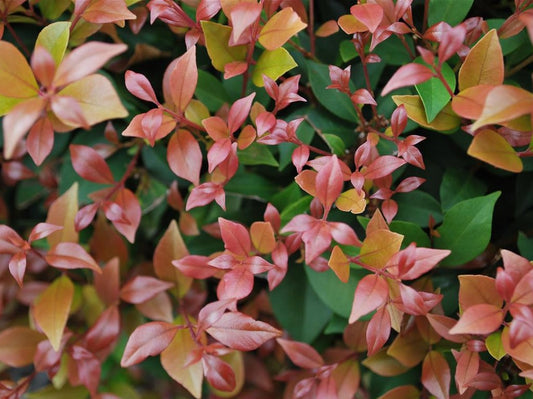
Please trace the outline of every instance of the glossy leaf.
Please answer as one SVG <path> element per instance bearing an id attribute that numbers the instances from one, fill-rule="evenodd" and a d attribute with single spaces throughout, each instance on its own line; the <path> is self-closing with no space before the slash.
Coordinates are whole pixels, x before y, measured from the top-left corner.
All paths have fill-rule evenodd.
<path id="1" fill-rule="evenodd" d="M 362 278 L 359 282 L 355 291 L 351 314 L 350 313 L 349 323 L 352 323 L 356 321 L 362 316 L 375 310 L 384 304 L 387 300 L 389 296 L 389 289 L 385 280 L 381 277 L 375 274 L 371 274 Z"/>
<path id="2" fill-rule="evenodd" d="M 128 70 L 125 74 L 125 81 L 126 87 L 130 93 L 143 100 L 152 102 L 157 104 L 158 102 L 156 95 L 148 79 L 144 75 Z"/>
<path id="3" fill-rule="evenodd" d="M 498 85 L 503 83 L 504 73 L 504 64 L 502 51 L 497 32 L 495 29 L 492 29 L 471 49 L 461 67 L 458 75 L 459 87 L 461 91 L 471 87 L 485 84 L 490 85 Z"/>
<path id="4" fill-rule="evenodd" d="M 343 176 L 338 161 L 338 159 L 335 155 L 330 158 L 326 164 L 318 173 L 316 179 L 316 196 L 320 201 L 324 207 L 327 213 L 337 199 L 342 190 L 343 184 Z"/>
<path id="5" fill-rule="evenodd" d="M 383 9 L 379 4 L 374 4 L 368 3 L 366 4 L 359 4 L 351 7 L 350 12 L 356 19 L 364 24 L 368 29 L 372 33 L 374 33 L 380 24 L 382 20 L 384 14 Z"/>
<path id="6" fill-rule="evenodd" d="M 473 4 L 474 0 L 465 0 L 461 7 L 457 7 L 457 3 L 452 0 L 430 0 L 429 5 L 429 9 L 428 22 L 430 26 L 442 21 L 444 21 L 453 26 L 461 22 L 465 18 Z"/>
<path id="7" fill-rule="evenodd" d="M 439 78 L 434 77 L 426 81 L 415 86 L 415 87 L 423 103 L 428 123 L 431 123 L 439 113 L 449 102 L 451 98 L 451 95 L 443 83 Z M 456 82 L 455 73 L 447 63 L 442 63 L 441 68 L 441 73 L 452 92 L 455 90 Z"/>
<path id="8" fill-rule="evenodd" d="M 219 71 L 224 72 L 224 66 L 231 62 L 244 60 L 246 56 L 246 46 L 236 46 L 230 47 L 228 44 L 232 30 L 230 27 L 209 21 L 201 21 L 201 25 L 205 36 L 207 51 L 214 67 Z"/>
<path id="9" fill-rule="evenodd" d="M 403 87 L 415 85 L 425 82 L 433 77 L 433 71 L 429 68 L 421 64 L 414 63 L 410 63 L 399 68 L 390 79 L 383 89 L 380 95 L 384 96 L 396 89 Z"/>
<path id="10" fill-rule="evenodd" d="M 458 275 L 460 285 L 459 292 L 459 301 L 460 309 L 463 311 L 474 305 L 483 304 L 491 304 L 499 308 L 503 305 L 503 300 L 499 295 L 496 286 L 494 278 L 482 275 Z"/>
<path id="11" fill-rule="evenodd" d="M 451 334 L 476 334 L 480 335 L 489 334 L 495 331 L 502 324 L 504 315 L 502 309 L 490 304 L 478 304 L 465 309 L 458 322 L 450 331 Z"/>
<path id="12" fill-rule="evenodd" d="M 368 346 L 368 355 L 371 356 L 377 353 L 383 346 L 389 338 L 391 327 L 391 317 L 386 307 L 380 307 L 372 317 L 368 325 L 366 333 L 366 338 Z"/>
<path id="13" fill-rule="evenodd" d="M 457 266 L 469 261 L 482 252 L 486 247 L 489 242 L 491 234 L 490 227 L 492 224 L 492 215 L 495 204 L 500 195 L 499 191 L 486 196 L 474 198 L 462 201 L 451 208 L 445 214 L 443 223 L 438 230 L 440 237 L 435 237 L 435 244 L 436 248 L 449 249 L 453 252 L 441 262 L 443 266 Z"/>
<path id="14" fill-rule="evenodd" d="M 55 280 L 38 298 L 34 304 L 33 309 L 33 314 L 37 323 L 49 340 L 55 351 L 58 351 L 71 307 L 74 293 L 74 286 L 70 279 L 65 274 Z"/>
<path id="15" fill-rule="evenodd" d="M 54 141 L 54 134 L 52 124 L 48 118 L 39 118 L 30 129 L 26 142 L 28 152 L 36 165 L 40 166 L 52 150 Z"/>
<path id="16" fill-rule="evenodd" d="M 120 363 L 122 367 L 129 367 L 142 361 L 149 356 L 154 356 L 160 353 L 167 348 L 175 336 L 178 330 L 177 326 L 164 322 L 150 322 L 137 327 L 130 336 L 127 343 Z"/>
<path id="17" fill-rule="evenodd" d="M 521 159 L 513 148 L 504 137 L 490 129 L 483 129 L 475 135 L 468 149 L 467 153 L 472 156 L 499 168 L 516 173 L 520 173 L 523 169 L 523 164 Z"/>
<path id="18" fill-rule="evenodd" d="M 363 242 L 360 252 L 360 260 L 366 264 L 378 268 L 383 268 L 392 256 L 400 250 L 401 243 L 403 239 L 402 235 L 383 229 L 379 229 L 367 235 L 367 236 Z"/>
<path id="19" fill-rule="evenodd" d="M 305 28 L 307 24 L 303 23 L 298 15 L 291 7 L 283 8 L 283 9 L 271 17 L 261 30 L 259 36 L 259 43 L 264 46 L 268 50 L 274 50 L 280 47 L 284 44 L 294 35 Z"/>
<path id="20" fill-rule="evenodd" d="M 415 95 L 397 95 L 392 97 L 397 106 L 404 105 L 405 108 L 410 119 L 422 126 L 431 129 L 443 132 L 453 131 L 459 127 L 460 123 L 460 118 L 455 114 L 450 105 L 447 105 L 435 118 L 431 123 L 428 122 L 422 102 L 419 96 Z"/>
<path id="21" fill-rule="evenodd" d="M 71 22 L 65 22 L 55 22 L 43 28 L 40 32 L 35 43 L 35 47 L 42 46 L 45 48 L 52 57 L 56 66 L 60 63 L 64 56 L 67 46 L 70 34 Z"/>

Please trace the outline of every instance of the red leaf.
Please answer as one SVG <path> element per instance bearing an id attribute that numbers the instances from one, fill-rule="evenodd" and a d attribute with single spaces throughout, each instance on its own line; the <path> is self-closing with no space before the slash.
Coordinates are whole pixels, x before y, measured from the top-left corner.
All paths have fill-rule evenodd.
<path id="1" fill-rule="evenodd" d="M 414 248 L 413 261 L 400 266 L 399 269 L 399 273 L 398 277 L 403 280 L 413 280 L 421 276 L 436 266 L 439 262 L 450 254 L 451 250 L 445 250 L 425 248 Z M 393 256 L 395 259 L 401 252 Z M 393 259 L 389 262 L 392 263 Z"/>
<path id="2" fill-rule="evenodd" d="M 208 264 L 210 258 L 203 256 L 193 255 L 189 255 L 177 260 L 172 261 L 172 265 L 178 268 L 181 272 L 187 276 L 192 277 L 198 279 L 205 279 L 212 276 L 217 272 L 217 268 L 213 267 Z"/>
<path id="3" fill-rule="evenodd" d="M 239 129 L 244 122 L 248 116 L 253 100 L 255 96 L 255 91 L 249 95 L 234 102 L 230 109 L 228 116 L 228 127 L 230 134 L 232 134 Z"/>
<path id="4" fill-rule="evenodd" d="M 377 353 L 387 341 L 389 337 L 391 328 L 391 320 L 390 315 L 386 307 L 381 307 L 372 317 L 368 325 L 366 333 L 366 338 L 368 346 L 368 356 L 371 356 Z"/>
<path id="5" fill-rule="evenodd" d="M 358 89 L 353 93 L 351 97 L 351 101 L 355 104 L 364 104 L 377 105 L 377 104 L 371 93 L 366 89 Z"/>
<path id="6" fill-rule="evenodd" d="M 363 173 L 366 179 L 378 179 L 387 176 L 391 174 L 397 169 L 406 163 L 406 161 L 400 158 L 390 155 L 381 156 L 372 162 Z"/>
<path id="7" fill-rule="evenodd" d="M 236 300 L 232 298 L 229 299 L 221 300 L 209 303 L 203 307 L 200 311 L 198 315 L 198 331 L 202 331 L 210 327 L 217 321 L 220 319 L 226 310 L 231 310 L 236 311 Z"/>
<path id="8" fill-rule="evenodd" d="M 371 33 L 374 33 L 380 24 L 383 18 L 384 13 L 383 9 L 380 5 L 376 4 L 368 4 L 363 4 L 355 5 L 350 8 L 350 13 L 365 25 Z"/>
<path id="9" fill-rule="evenodd" d="M 316 196 L 325 208 L 325 213 L 327 214 L 333 204 L 341 193 L 343 186 L 343 175 L 336 155 L 332 155 L 328 161 L 320 170 L 317 175 L 315 184 L 316 188 Z"/>
<path id="10" fill-rule="evenodd" d="M 84 206 L 76 214 L 74 221 L 75 229 L 78 232 L 82 230 L 91 224 L 95 216 L 97 211 L 98 211 L 99 205 L 95 203 Z"/>
<path id="11" fill-rule="evenodd" d="M 186 212 L 193 208 L 206 205 L 215 200 L 219 206 L 223 209 L 225 209 L 225 194 L 223 186 L 217 183 L 211 182 L 207 182 L 194 187 L 189 196 L 187 200 L 186 207 Z"/>
<path id="12" fill-rule="evenodd" d="M 281 332 L 268 324 L 254 319 L 240 312 L 230 312 L 224 314 L 206 330 L 209 334 L 223 344 L 233 349 L 244 351 L 248 351 L 256 349 L 270 339 L 280 336 Z"/>
<path id="13" fill-rule="evenodd" d="M 225 249 L 237 255 L 247 256 L 251 250 L 251 243 L 248 231 L 246 229 L 243 225 L 227 220 L 223 218 L 219 218 L 218 221 Z"/>
<path id="14" fill-rule="evenodd" d="M 478 374 L 480 361 L 479 357 L 479 353 L 469 351 L 464 348 L 461 352 L 457 353 L 454 350 L 454 355 L 456 359 L 457 364 L 455 374 L 455 380 L 459 393 L 462 394 L 467 390 L 469 385 L 468 382 L 474 377 Z"/>
<path id="15" fill-rule="evenodd" d="M 125 2 L 121 0 L 92 0 L 86 8 L 84 8 L 81 15 L 87 21 L 95 24 L 112 23 L 114 22 L 123 26 L 125 20 L 136 19 L 136 15 L 129 11 Z M 75 1 L 76 5 L 81 2 Z M 82 10 L 77 10 L 78 12 Z"/>
<path id="16" fill-rule="evenodd" d="M 67 269 L 89 268 L 101 274 L 101 269 L 92 257 L 77 243 L 65 242 L 61 242 L 50 249 L 50 251 L 46 254 L 45 258 L 48 264 L 55 267 Z"/>
<path id="17" fill-rule="evenodd" d="M 296 148 L 293 152 L 291 156 L 291 159 L 293 164 L 296 168 L 297 172 L 300 173 L 307 162 L 309 158 L 310 153 L 309 148 L 307 145 L 300 145 L 300 146 Z"/>
<path id="18" fill-rule="evenodd" d="M 95 356 L 88 350 L 78 345 L 74 345 L 69 348 L 69 353 L 73 361 L 68 361 L 68 375 L 70 384 L 75 385 L 83 385 L 88 389 L 92 396 L 95 396 L 99 384 L 101 372 L 101 364 Z"/>
<path id="19" fill-rule="evenodd" d="M 106 305 L 110 306 L 118 303 L 119 298 L 120 278 L 120 266 L 118 257 L 114 257 L 107 262 L 102 269 L 102 274 L 94 274 L 94 286 L 99 297 Z"/>
<path id="20" fill-rule="evenodd" d="M 466 29 L 463 24 L 460 24 L 455 27 L 450 29 L 443 34 L 439 47 L 438 51 L 439 65 L 443 63 L 455 54 L 461 47 L 465 38 L 466 33 Z"/>
<path id="21" fill-rule="evenodd" d="M 144 75 L 128 70 L 125 74 L 125 83 L 126 87 L 130 93 L 139 98 L 143 100 L 152 102 L 155 104 L 159 104 L 155 93 L 148 79 Z"/>
<path id="22" fill-rule="evenodd" d="M 170 343 L 176 334 L 178 327 L 172 324 L 158 321 L 144 324 L 136 328 L 130 336 L 126 345 L 121 361 L 121 367 L 129 367 L 142 361 L 149 356 L 154 356 L 162 352 Z"/>
<path id="23" fill-rule="evenodd" d="M 202 165 L 202 155 L 200 147 L 193 135 L 188 131 L 184 129 L 179 129 L 171 138 L 168 144 L 167 153 L 167 159 L 170 169 L 178 176 L 191 182 L 196 186 L 199 184 L 200 173 Z"/>
<path id="24" fill-rule="evenodd" d="M 520 279 L 514 289 L 512 297 L 510 302 L 523 304 L 528 305 L 533 305 L 533 289 L 532 291 L 533 283 L 533 270 L 531 270 Z"/>
<path id="25" fill-rule="evenodd" d="M 136 304 L 144 302 L 154 297 L 158 294 L 171 288 L 175 285 L 169 282 L 164 281 L 148 276 L 136 276 L 125 284 L 120 291 L 120 296 L 122 300 L 131 303 Z"/>
<path id="26" fill-rule="evenodd" d="M 454 327 L 457 322 L 456 320 L 449 317 L 443 315 L 433 314 L 427 314 L 426 317 L 429 322 L 435 331 L 442 337 L 449 341 L 457 343 L 461 343 L 465 341 L 465 338 L 460 335 L 456 335 L 449 333 L 449 330 Z"/>
<path id="27" fill-rule="evenodd" d="M 230 138 L 223 138 L 225 139 L 218 140 L 213 144 L 209 150 L 207 155 L 208 161 L 208 172 L 212 173 L 215 168 L 221 164 L 227 159 L 231 152 L 232 148 L 232 143 Z"/>
<path id="28" fill-rule="evenodd" d="M 254 282 L 254 275 L 245 267 L 236 267 L 232 270 L 224 275 L 217 288 L 217 292 L 218 298 L 222 300 L 231 298 L 240 299 L 244 298 L 250 294 L 253 288 Z"/>
<path id="29" fill-rule="evenodd" d="M 236 385 L 235 373 L 229 364 L 219 358 L 219 357 L 207 354 L 202 355 L 202 363 L 204 370 L 205 377 L 211 386 L 216 389 L 225 392 L 230 392 L 234 390 Z"/>
<path id="30" fill-rule="evenodd" d="M 464 311 L 458 322 L 450 331 L 451 334 L 474 334 L 483 335 L 492 333 L 501 326 L 504 316 L 502 309 L 490 304 L 480 304 L 471 306 Z"/>
<path id="31" fill-rule="evenodd" d="M 444 357 L 438 351 L 431 351 L 425 357 L 422 368 L 422 383 L 431 394 L 435 395 L 437 399 L 449 399 L 449 387 L 451 379 L 450 369 Z"/>
<path id="32" fill-rule="evenodd" d="M 38 223 L 32 230 L 29 236 L 28 240 L 29 244 L 36 240 L 44 238 L 56 231 L 62 230 L 64 226 L 59 226 L 54 224 L 46 223 Z"/>
<path id="33" fill-rule="evenodd" d="M 308 369 L 318 368 L 324 365 L 324 361 L 318 352 L 312 347 L 308 344 L 301 342 L 292 341 L 280 338 L 278 338 L 277 341 L 294 364 L 300 367 Z"/>
<path id="34" fill-rule="evenodd" d="M 513 316 L 513 320 L 510 325 L 509 334 L 511 348 L 514 348 L 522 343 L 533 337 L 533 312 L 529 306 L 512 304 L 510 309 Z"/>
<path id="35" fill-rule="evenodd" d="M 180 112 L 184 111 L 192 98 L 197 84 L 198 76 L 198 72 L 196 64 L 196 47 L 193 46 L 188 49 L 186 53 L 179 57 L 170 75 L 170 86 L 172 99 L 176 107 Z"/>
<path id="36" fill-rule="evenodd" d="M 381 95 L 384 96 L 394 90 L 403 87 L 415 85 L 425 82 L 433 77 L 433 71 L 429 68 L 421 64 L 415 63 L 410 63 L 399 68 L 390 79 L 383 89 Z"/>
<path id="37" fill-rule="evenodd" d="M 103 361 L 108 356 L 117 340 L 121 331 L 120 326 L 120 315 L 117 306 L 112 306 L 104 311 L 98 318 L 91 328 L 84 334 L 83 341 L 83 346 Z"/>
<path id="38" fill-rule="evenodd" d="M 257 20 L 260 16 L 261 12 L 263 8 L 262 4 L 247 2 L 236 3 L 231 9 L 230 18 L 232 22 L 232 30 L 228 45 L 233 46 L 250 43 L 253 33 L 251 27 Z"/>
<path id="39" fill-rule="evenodd" d="M 40 118 L 35 123 L 30 130 L 26 141 L 26 145 L 28 152 L 37 166 L 41 165 L 44 160 L 50 153 L 53 147 L 54 141 L 54 134 L 52 124 L 48 118 Z"/>
<path id="40" fill-rule="evenodd" d="M 357 321 L 362 316 L 373 311 L 384 304 L 388 298 L 389 292 L 388 284 L 386 282 L 383 278 L 375 274 L 371 274 L 362 278 L 359 282 L 355 291 L 352 308 L 349 320 L 349 324 Z"/>
<path id="41" fill-rule="evenodd" d="M 115 181 L 109 167 L 101 155 L 91 147 L 80 145 L 71 144 L 69 147 L 72 161 L 72 166 L 79 175 L 85 179 L 96 183 L 111 184 Z"/>

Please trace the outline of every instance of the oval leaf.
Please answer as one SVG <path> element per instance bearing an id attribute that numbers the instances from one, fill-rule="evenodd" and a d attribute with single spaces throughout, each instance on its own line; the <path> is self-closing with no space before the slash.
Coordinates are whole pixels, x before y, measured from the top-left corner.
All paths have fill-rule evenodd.
<path id="1" fill-rule="evenodd" d="M 65 269 L 73 269 L 86 268 L 91 269 L 101 274 L 101 269 L 93 258 L 77 243 L 61 242 L 53 247 L 45 256 L 46 261 L 52 266 Z"/>
<path id="2" fill-rule="evenodd" d="M 199 144 L 191 133 L 184 129 L 179 129 L 172 137 L 169 142 L 167 150 L 167 159 L 170 169 L 178 176 L 191 182 L 196 186 L 199 184 L 200 173 L 202 165 L 202 153 Z"/>
<path id="3" fill-rule="evenodd" d="M 72 166 L 79 175 L 85 179 L 96 183 L 109 184 L 113 183 L 114 179 L 110 169 L 103 157 L 98 152 L 92 148 L 87 146 L 71 144 L 69 147 L 72 161 Z"/>
<path id="4" fill-rule="evenodd" d="M 307 24 L 303 23 L 297 13 L 290 7 L 286 7 L 271 17 L 267 23 L 263 27 L 259 35 L 259 42 L 268 50 L 274 50 L 280 47 L 284 44 L 294 35 L 305 28 Z"/>
<path id="5" fill-rule="evenodd" d="M 511 172 L 520 173 L 523 169 L 523 165 L 522 161 L 516 152 L 506 139 L 496 132 L 490 129 L 484 129 L 475 135 L 468 149 L 467 153 L 473 157 L 488 163 L 494 166 Z"/>
<path id="6" fill-rule="evenodd" d="M 120 363 L 122 367 L 129 367 L 142 361 L 149 356 L 154 356 L 160 353 L 167 348 L 175 336 L 178 330 L 178 326 L 164 322 L 150 322 L 137 327 L 130 336 L 127 343 Z"/>

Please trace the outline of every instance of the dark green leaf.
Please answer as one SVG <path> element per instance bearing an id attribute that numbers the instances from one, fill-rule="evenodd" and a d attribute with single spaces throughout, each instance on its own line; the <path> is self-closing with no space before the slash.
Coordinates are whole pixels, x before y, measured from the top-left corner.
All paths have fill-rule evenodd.
<path id="1" fill-rule="evenodd" d="M 452 26 L 454 26 L 462 22 L 467 15 L 474 1 L 475 0 L 461 0 L 460 4 L 455 0 L 430 0 L 429 5 L 428 25 L 431 26 L 441 21 L 446 22 Z"/>
<path id="2" fill-rule="evenodd" d="M 442 219 L 442 213 L 440 204 L 429 194 L 423 191 L 418 190 L 408 193 L 401 193 L 397 194 L 393 197 L 398 204 L 398 213 L 395 219 L 414 223 L 422 227 L 427 227 L 429 222 L 429 218 L 431 215 L 438 224 Z"/>
<path id="3" fill-rule="evenodd" d="M 302 265 L 298 264 L 290 264 L 288 270 L 287 274 L 281 284 L 270 293 L 270 301 L 275 315 L 294 340 L 310 343 L 318 336 L 330 319 L 332 315 L 331 311 L 319 298 L 313 289 L 309 284 L 305 276 Z"/>
<path id="4" fill-rule="evenodd" d="M 529 260 L 533 260 L 533 237 L 528 237 L 522 232 L 520 232 L 518 236 L 518 242 L 517 242 L 519 250 L 521 255 Z"/>
<path id="5" fill-rule="evenodd" d="M 481 196 L 486 193 L 486 185 L 481 181 L 467 171 L 455 168 L 452 168 L 445 171 L 440 188 L 440 196 L 442 208 L 446 210 L 450 208 L 457 203 L 470 198 Z"/>
<path id="6" fill-rule="evenodd" d="M 270 181 L 263 177 L 254 173 L 249 172 L 239 171 L 228 183 L 225 187 L 225 190 L 227 194 L 241 195 L 246 197 L 258 199 L 265 201 L 269 200 L 271 196 L 278 192 L 279 188 Z"/>
<path id="7" fill-rule="evenodd" d="M 211 74 L 202 70 L 198 70 L 198 81 L 195 93 L 196 97 L 212 112 L 216 111 L 225 103 L 230 103 L 229 97 L 225 89 L 220 80 L 216 78 Z"/>
<path id="8" fill-rule="evenodd" d="M 434 77 L 423 83 L 414 86 L 421 98 L 425 110 L 428 123 L 431 123 L 442 109 L 447 105 L 451 98 L 450 94 L 440 79 Z M 455 74 L 447 63 L 443 63 L 442 68 L 442 73 L 447 83 L 453 92 L 455 90 L 456 82 Z M 415 62 L 428 66 L 418 57 Z"/>
<path id="9" fill-rule="evenodd" d="M 281 213 L 281 220 L 283 226 L 290 221 L 294 216 L 304 213 L 306 213 L 309 209 L 310 204 L 313 198 L 307 194 L 306 196 L 301 198 L 297 201 L 291 204 L 284 209 Z"/>
<path id="10" fill-rule="evenodd" d="M 444 266 L 459 266 L 471 260 L 484 251 L 490 241 L 493 211 L 496 201 L 500 195 L 499 191 L 486 196 L 478 197 L 462 201 L 456 204 L 445 213 L 443 224 L 438 230 L 440 237 L 435 237 L 435 247 L 443 249 L 449 249 L 453 252 L 440 263 Z"/>
<path id="11" fill-rule="evenodd" d="M 241 164 L 246 165 L 265 165 L 277 167 L 278 163 L 267 146 L 263 144 L 254 143 L 250 145 L 250 146 L 243 150 L 238 150 L 238 157 Z"/>

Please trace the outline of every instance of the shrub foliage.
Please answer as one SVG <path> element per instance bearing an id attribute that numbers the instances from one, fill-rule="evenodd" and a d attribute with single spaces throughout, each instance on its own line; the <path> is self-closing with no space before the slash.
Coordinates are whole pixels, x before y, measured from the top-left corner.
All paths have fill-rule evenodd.
<path id="1" fill-rule="evenodd" d="M 0 396 L 4 398 L 149 398 L 154 397 L 323 398 L 511 398 L 528 396 L 533 375 L 533 259 L 532 120 L 533 0 L 371 0 L 354 2 L 297 0 L 0 0 L 0 105 L 1 125 L 0 249 Z"/>

